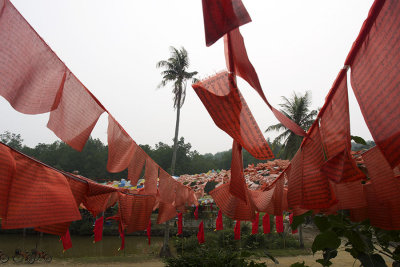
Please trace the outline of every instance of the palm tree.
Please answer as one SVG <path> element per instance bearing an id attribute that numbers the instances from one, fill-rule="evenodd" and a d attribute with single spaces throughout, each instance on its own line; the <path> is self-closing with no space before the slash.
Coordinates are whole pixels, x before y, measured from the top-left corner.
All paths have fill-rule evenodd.
<path id="1" fill-rule="evenodd" d="M 314 121 L 317 114 L 317 110 L 309 110 L 311 103 L 311 94 L 309 90 L 303 96 L 299 95 L 294 92 L 292 97 L 289 99 L 283 96 L 284 103 L 279 105 L 283 108 L 279 110 L 286 116 L 296 123 L 302 128 L 306 131 L 310 128 Z M 283 125 L 283 124 L 279 123 L 268 127 L 265 132 L 274 131 L 280 131 L 284 130 L 284 132 L 277 136 L 274 140 L 274 144 L 280 144 L 283 140 L 283 150 L 281 156 L 285 159 L 292 159 L 295 154 L 300 146 L 303 138 L 302 136 L 298 136 L 288 129 Z"/>
<path id="2" fill-rule="evenodd" d="M 191 79 L 193 83 L 198 80 L 193 77 L 199 72 L 187 72 L 187 68 L 189 67 L 189 60 L 187 51 L 182 46 L 180 50 L 170 46 L 170 59 L 159 61 L 156 66 L 158 68 L 163 68 L 165 69 L 161 72 L 162 78 L 161 82 L 157 88 L 164 87 L 170 82 L 173 82 L 174 106 L 177 112 L 174 141 L 173 152 L 171 166 L 171 175 L 174 175 L 176 159 L 180 116 L 180 110 L 185 101 L 187 80 Z M 169 237 L 169 224 L 168 220 L 165 224 L 164 239 L 163 246 L 160 252 L 160 256 L 164 257 L 168 257 L 171 255 L 168 243 Z"/>
<path id="3" fill-rule="evenodd" d="M 171 164 L 171 175 L 174 175 L 175 168 L 177 147 L 179 127 L 180 117 L 180 110 L 185 101 L 186 93 L 186 88 L 187 80 L 191 79 L 193 83 L 197 81 L 197 79 L 193 77 L 198 73 L 197 71 L 191 72 L 187 72 L 187 68 L 189 67 L 189 60 L 187 51 L 182 46 L 180 50 L 170 46 L 171 54 L 170 59 L 160 61 L 156 64 L 157 68 L 164 68 L 165 70 L 161 72 L 162 80 L 158 87 L 158 88 L 166 86 L 168 82 L 173 82 L 174 106 L 177 112 L 174 141 L 172 161 Z"/>

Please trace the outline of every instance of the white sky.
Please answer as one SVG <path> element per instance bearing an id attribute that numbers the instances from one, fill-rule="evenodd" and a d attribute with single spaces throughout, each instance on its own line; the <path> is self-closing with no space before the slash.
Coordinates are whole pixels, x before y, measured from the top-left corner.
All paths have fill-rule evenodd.
<path id="1" fill-rule="evenodd" d="M 124 0 L 107 1 L 103 0 L 10 0 L 24 17 L 79 79 L 103 104 L 138 144 L 148 144 L 153 146 L 160 141 L 171 145 L 174 132 L 176 114 L 173 108 L 172 86 L 156 89 L 161 79 L 160 70 L 155 67 L 157 61 L 169 58 L 169 46 L 185 47 L 189 54 L 191 64 L 189 71 L 198 71 L 201 79 L 224 69 L 225 63 L 222 40 L 207 48 L 205 44 L 201 0 L 140 1 Z M 267 98 L 277 109 L 282 96 L 290 97 L 293 91 L 304 93 L 307 89 L 312 91 L 313 108 L 321 107 L 328 92 L 344 62 L 353 42 L 356 38 L 372 4 L 373 0 L 276 0 L 242 0 L 253 21 L 241 27 L 250 60 L 254 65 Z M 202 153 L 214 153 L 231 148 L 232 139 L 215 125 L 192 88 L 188 85 L 186 101 L 182 109 L 179 135 L 192 144 L 192 148 Z M 0 97 L 0 134 L 6 130 L 21 134 L 27 145 L 32 147 L 39 143 L 50 143 L 59 139 L 46 127 L 48 115 L 25 115 L 14 110 L 4 98 Z M 239 78 L 239 87 L 262 131 L 277 121 L 255 91 Z M 365 124 L 351 89 L 349 90 L 352 133 L 368 139 L 372 139 Z M 103 114 L 92 135 L 106 143 L 107 117 Z M 264 136 L 274 138 L 277 134 L 269 133 Z"/>

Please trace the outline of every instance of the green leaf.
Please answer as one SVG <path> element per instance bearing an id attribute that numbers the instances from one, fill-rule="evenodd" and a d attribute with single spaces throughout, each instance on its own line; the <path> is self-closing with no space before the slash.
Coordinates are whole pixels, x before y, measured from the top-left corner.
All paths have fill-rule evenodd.
<path id="1" fill-rule="evenodd" d="M 341 242 L 341 241 L 338 237 L 334 231 L 328 230 L 316 236 L 312 245 L 312 249 L 313 253 L 320 250 L 328 249 L 332 249 L 332 250 L 336 249 L 340 246 Z"/>
<path id="2" fill-rule="evenodd" d="M 291 225 L 292 230 L 296 230 L 299 226 L 301 224 L 305 223 L 305 217 L 313 215 L 312 214 L 312 210 L 310 210 L 303 214 L 298 216 L 294 216 L 293 219 L 293 221 Z"/>
<path id="3" fill-rule="evenodd" d="M 367 145 L 366 141 L 362 138 L 358 136 L 352 136 L 351 134 L 351 140 L 352 140 L 356 143 L 358 144 Z"/>
<path id="4" fill-rule="evenodd" d="M 360 254 L 358 258 L 362 264 L 363 267 L 387 267 L 387 266 L 383 258 L 378 254 L 374 254 L 370 255 L 363 253 L 361 254 Z"/>
<path id="5" fill-rule="evenodd" d="M 331 225 L 327 217 L 322 215 L 318 215 L 314 217 L 314 222 L 315 224 L 321 232 L 323 232 L 327 230 L 331 227 Z"/>

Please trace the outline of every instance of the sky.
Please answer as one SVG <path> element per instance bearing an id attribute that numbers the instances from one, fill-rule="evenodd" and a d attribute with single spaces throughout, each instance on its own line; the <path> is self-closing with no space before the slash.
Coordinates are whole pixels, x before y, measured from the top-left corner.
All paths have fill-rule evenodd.
<path id="1" fill-rule="evenodd" d="M 169 57 L 169 46 L 183 47 L 188 51 L 190 61 L 189 71 L 198 71 L 198 78 L 203 79 L 226 69 L 222 38 L 211 47 L 206 47 L 205 42 L 201 0 L 140 1 L 124 0 L 107 1 L 103 0 L 10 0 L 37 32 L 76 76 L 100 101 L 138 144 L 148 144 L 154 147 L 159 141 L 172 145 L 175 127 L 176 112 L 173 108 L 172 85 L 156 89 L 161 80 L 160 69 L 156 69 L 156 63 Z M 266 97 L 274 107 L 279 108 L 283 96 L 289 97 L 295 92 L 303 94 L 308 90 L 312 92 L 312 109 L 322 107 L 326 96 L 343 64 L 352 44 L 356 38 L 372 4 L 373 0 L 283 0 L 279 1 L 265 0 L 260 1 L 242 0 L 253 21 L 240 27 L 250 60 L 257 72 Z M 233 139 L 215 125 L 202 103 L 189 84 L 186 99 L 182 109 L 179 134 L 200 153 L 214 153 L 230 149 Z M 27 115 L 15 111 L 4 98 L 0 96 L 0 133 L 6 131 L 21 134 L 25 144 L 32 147 L 39 143 L 51 143 L 59 139 L 46 127 L 49 114 Z M 238 85 L 262 132 L 269 126 L 278 122 L 257 93 L 245 82 L 238 77 Z M 367 140 L 372 140 L 352 91 L 349 81 L 350 115 L 352 135 L 358 135 Z M 107 115 L 103 114 L 91 135 L 107 144 Z M 264 133 L 265 138 L 275 138 L 278 133 Z"/>

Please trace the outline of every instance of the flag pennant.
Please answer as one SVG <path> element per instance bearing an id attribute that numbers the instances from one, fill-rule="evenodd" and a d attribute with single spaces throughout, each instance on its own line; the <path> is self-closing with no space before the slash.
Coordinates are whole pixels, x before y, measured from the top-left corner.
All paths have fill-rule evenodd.
<path id="1" fill-rule="evenodd" d="M 240 240 L 241 236 L 241 221 L 239 220 L 237 220 L 234 228 L 234 240 Z"/>
<path id="2" fill-rule="evenodd" d="M 216 221 L 216 230 L 223 230 L 223 219 L 221 210 L 218 210 L 218 213 Z"/>
<path id="3" fill-rule="evenodd" d="M 253 235 L 258 233 L 259 219 L 259 214 L 257 211 L 255 220 L 252 221 L 252 233 Z"/>
<path id="4" fill-rule="evenodd" d="M 198 240 L 198 243 L 201 244 L 205 242 L 204 229 L 204 224 L 202 220 L 200 224 L 199 223 L 199 228 L 197 236 Z"/>
<path id="5" fill-rule="evenodd" d="M 241 0 L 221 0 L 217 1 L 213 0 L 202 0 L 203 13 L 205 33 L 206 45 L 210 46 L 214 43 L 226 33 L 238 27 L 251 21 L 251 19 Z"/>
<path id="6" fill-rule="evenodd" d="M 148 225 L 147 230 L 146 228 L 146 232 L 148 239 L 148 245 L 152 244 L 151 243 L 151 220 L 150 218 Z"/>
<path id="7" fill-rule="evenodd" d="M 183 215 L 181 211 L 179 214 L 178 212 L 178 231 L 177 235 L 182 235 L 183 233 Z"/>
<path id="8" fill-rule="evenodd" d="M 104 218 L 102 215 L 100 218 L 96 219 L 94 229 L 94 242 L 98 242 L 102 240 L 103 234 L 103 226 Z"/>
<path id="9" fill-rule="evenodd" d="M 265 213 L 265 214 L 262 219 L 263 225 L 263 233 L 265 234 L 269 234 L 270 232 L 270 219 L 269 214 Z"/>
<path id="10" fill-rule="evenodd" d="M 282 233 L 284 232 L 283 217 L 282 215 L 278 215 L 280 216 L 275 216 L 276 225 L 276 229 L 277 233 Z"/>
<path id="11" fill-rule="evenodd" d="M 62 242 L 63 246 L 63 252 L 64 252 L 69 249 L 72 248 L 72 243 L 69 230 L 67 230 L 67 232 L 62 236 L 61 237 Z"/>

